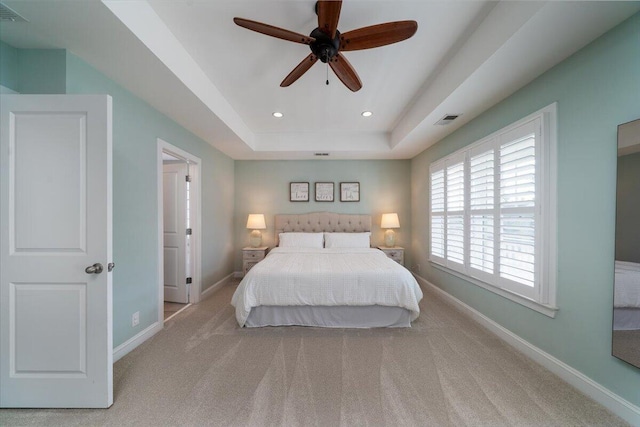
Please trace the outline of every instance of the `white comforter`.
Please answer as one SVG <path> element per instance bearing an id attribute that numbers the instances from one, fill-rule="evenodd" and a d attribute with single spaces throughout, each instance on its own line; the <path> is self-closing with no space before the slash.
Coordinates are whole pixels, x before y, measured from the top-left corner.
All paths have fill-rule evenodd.
<path id="1" fill-rule="evenodd" d="M 232 304 L 236 309 L 236 317 L 239 324 L 243 327 L 252 308 L 258 306 L 287 306 L 304 305 L 327 306 L 367 306 L 372 305 L 399 306 L 412 311 L 411 321 L 415 320 L 419 314 L 418 304 L 423 296 L 421 289 L 410 272 L 377 249 L 322 249 L 300 248 L 274 248 L 265 259 L 253 267 L 241 282 L 232 298 Z"/>
<path id="2" fill-rule="evenodd" d="M 640 264 L 636 263 L 620 261 L 615 261 L 615 280 L 614 307 L 620 308 L 624 307 L 631 308 L 631 307 L 640 308 Z"/>

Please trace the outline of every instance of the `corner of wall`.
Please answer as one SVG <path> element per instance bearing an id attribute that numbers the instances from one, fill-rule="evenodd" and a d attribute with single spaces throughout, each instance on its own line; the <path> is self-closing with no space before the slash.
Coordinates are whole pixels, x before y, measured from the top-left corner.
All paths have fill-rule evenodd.
<path id="1" fill-rule="evenodd" d="M 66 65 L 67 59 L 67 53 L 66 49 L 17 49 L 18 88 L 17 91 L 26 94 L 65 94 L 67 91 L 67 69 Z"/>
<path id="2" fill-rule="evenodd" d="M 15 92 L 19 92 L 18 49 L 11 46 L 0 40 L 0 86 L 1 86 Z"/>

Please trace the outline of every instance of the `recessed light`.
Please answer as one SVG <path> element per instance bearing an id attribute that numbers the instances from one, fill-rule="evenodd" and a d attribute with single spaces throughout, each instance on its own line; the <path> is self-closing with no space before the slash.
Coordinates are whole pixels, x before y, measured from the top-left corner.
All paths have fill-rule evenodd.
<path id="1" fill-rule="evenodd" d="M 364 117 L 368 117 L 372 116 L 373 113 L 370 111 L 364 111 L 360 114 Z"/>
<path id="2" fill-rule="evenodd" d="M 283 117 L 283 113 L 279 112 L 278 113 L 277 111 L 272 113 L 273 117 L 277 118 L 281 118 Z"/>

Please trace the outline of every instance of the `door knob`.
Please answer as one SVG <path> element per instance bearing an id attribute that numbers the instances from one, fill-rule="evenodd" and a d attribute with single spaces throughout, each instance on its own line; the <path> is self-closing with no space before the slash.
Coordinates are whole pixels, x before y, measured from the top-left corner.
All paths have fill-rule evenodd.
<path id="1" fill-rule="evenodd" d="M 111 262 L 109 262 L 107 268 L 108 266 L 108 272 L 111 272 L 115 267 L 115 263 Z"/>
<path id="2" fill-rule="evenodd" d="M 98 263 L 96 263 L 86 268 L 85 271 L 88 274 L 99 274 L 103 271 L 103 267 L 102 264 Z"/>

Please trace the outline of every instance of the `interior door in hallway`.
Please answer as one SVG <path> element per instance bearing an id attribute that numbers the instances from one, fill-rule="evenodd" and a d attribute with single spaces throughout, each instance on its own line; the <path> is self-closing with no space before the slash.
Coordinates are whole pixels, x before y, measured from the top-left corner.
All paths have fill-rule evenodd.
<path id="1" fill-rule="evenodd" d="M 78 408 L 83 407 L 106 408 L 113 404 L 112 284 L 110 264 L 112 260 L 112 160 L 111 97 L 104 95 L 0 95 L 0 106 L 0 407 Z"/>
<path id="2" fill-rule="evenodd" d="M 184 162 L 171 162 L 163 165 L 163 217 L 164 239 L 164 297 L 165 301 L 181 303 L 189 303 L 187 276 L 188 278 L 187 263 L 187 186 L 188 164 Z"/>

